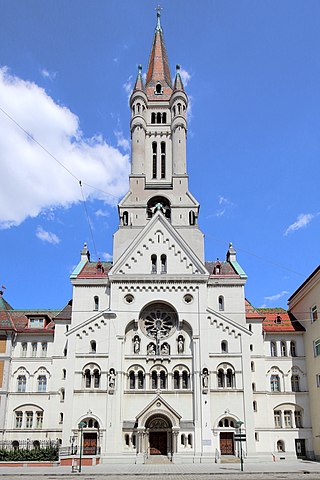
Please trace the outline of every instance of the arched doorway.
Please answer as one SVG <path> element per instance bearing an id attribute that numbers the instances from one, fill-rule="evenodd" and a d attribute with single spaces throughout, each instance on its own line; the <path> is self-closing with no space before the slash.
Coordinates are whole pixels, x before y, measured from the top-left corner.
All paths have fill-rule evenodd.
<path id="1" fill-rule="evenodd" d="M 171 452 L 172 438 L 172 425 L 170 420 L 166 417 L 162 415 L 156 415 L 147 420 L 146 427 L 149 432 L 149 446 L 148 450 L 150 455 L 167 455 Z"/>
<path id="2" fill-rule="evenodd" d="M 220 434 L 220 451 L 221 455 L 234 455 L 235 453 L 234 432 L 235 434 L 235 420 L 229 417 L 225 417 L 219 421 L 218 427 L 221 429 Z"/>
<path id="3" fill-rule="evenodd" d="M 82 433 L 83 437 L 83 449 L 82 451 L 83 455 L 97 455 L 98 451 L 99 427 L 98 421 L 93 418 L 89 417 L 84 420 L 84 425 Z"/>

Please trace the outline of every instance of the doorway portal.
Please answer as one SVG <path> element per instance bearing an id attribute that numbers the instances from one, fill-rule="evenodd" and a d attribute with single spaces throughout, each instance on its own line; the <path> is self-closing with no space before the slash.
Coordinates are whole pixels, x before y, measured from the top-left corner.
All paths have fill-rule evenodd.
<path id="1" fill-rule="evenodd" d="M 149 455 L 162 455 L 166 456 L 171 452 L 172 440 L 172 426 L 170 421 L 167 417 L 158 415 L 150 418 L 146 423 L 146 427 L 149 431 Z"/>

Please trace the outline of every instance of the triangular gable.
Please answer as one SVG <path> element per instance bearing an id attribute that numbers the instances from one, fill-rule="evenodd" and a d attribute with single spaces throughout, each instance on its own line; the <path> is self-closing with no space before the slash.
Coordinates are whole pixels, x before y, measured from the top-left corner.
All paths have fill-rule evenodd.
<path id="1" fill-rule="evenodd" d="M 157 255 L 157 273 L 161 273 L 161 255 L 165 255 L 167 260 L 167 273 L 177 275 L 204 275 L 208 276 L 209 274 L 201 260 L 196 256 L 181 236 L 164 216 L 161 212 L 157 212 L 113 266 L 109 273 L 109 279 L 112 275 L 123 274 L 128 274 L 135 275 L 151 273 L 151 255 Z"/>
<path id="2" fill-rule="evenodd" d="M 139 426 L 144 426 L 147 419 L 154 415 L 165 415 L 171 420 L 172 426 L 178 426 L 180 421 L 182 417 L 177 411 L 172 408 L 170 404 L 163 399 L 159 393 L 137 416 L 136 415 L 136 419 Z"/>

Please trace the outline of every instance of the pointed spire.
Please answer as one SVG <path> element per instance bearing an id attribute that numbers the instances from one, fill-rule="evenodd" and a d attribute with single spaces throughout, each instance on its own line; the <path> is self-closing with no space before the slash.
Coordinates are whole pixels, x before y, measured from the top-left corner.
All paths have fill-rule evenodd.
<path id="1" fill-rule="evenodd" d="M 173 91 L 184 91 L 184 88 L 180 73 L 180 65 L 176 65 L 176 75 L 174 83 Z"/>
<path id="2" fill-rule="evenodd" d="M 142 75 L 142 66 L 140 63 L 138 66 L 138 72 L 135 84 L 133 90 L 134 91 L 141 90 L 139 91 L 144 91 L 144 87 Z"/>
<path id="3" fill-rule="evenodd" d="M 172 84 L 170 70 L 164 40 L 163 30 L 160 21 L 160 7 L 157 7 L 157 25 L 155 31 L 151 52 L 148 65 L 146 81 L 146 92 L 149 99 L 156 100 L 168 100 L 172 93 Z"/>

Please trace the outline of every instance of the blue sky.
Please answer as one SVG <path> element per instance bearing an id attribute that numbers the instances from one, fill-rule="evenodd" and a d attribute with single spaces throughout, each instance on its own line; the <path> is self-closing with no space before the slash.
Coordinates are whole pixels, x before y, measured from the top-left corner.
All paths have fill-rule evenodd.
<path id="1" fill-rule="evenodd" d="M 116 203 L 126 191 L 130 161 L 128 96 L 140 62 L 146 70 L 155 24 L 155 1 L 55 0 L 0 0 L 1 11 L 0 26 L 0 285 L 6 285 L 5 298 L 16 308 L 62 308 L 72 295 L 69 275 L 77 263 L 83 243 L 87 241 L 93 258 L 109 259 L 112 252 L 112 236 L 118 224 Z M 206 237 L 206 260 L 224 259 L 230 240 L 237 251 L 237 259 L 248 275 L 246 296 L 256 306 L 285 306 L 288 297 L 319 263 L 318 251 L 320 216 L 319 196 L 320 110 L 320 3 L 316 0 L 218 0 L 162 0 L 162 20 L 172 76 L 177 63 L 181 64 L 190 101 L 188 140 L 188 168 L 191 190 L 201 205 L 199 223 Z M 71 171 L 73 177 L 12 121 L 14 120 Z M 81 195 L 85 196 L 94 239 L 93 245 Z M 77 179 L 84 183 L 82 195 Z"/>

